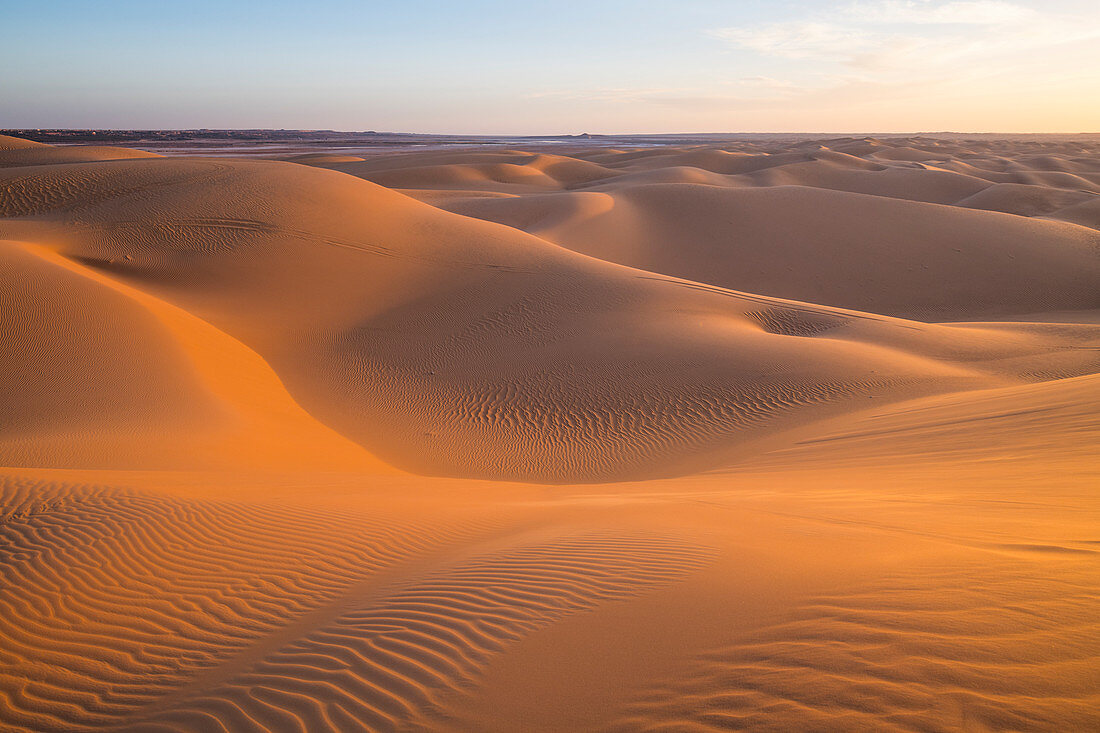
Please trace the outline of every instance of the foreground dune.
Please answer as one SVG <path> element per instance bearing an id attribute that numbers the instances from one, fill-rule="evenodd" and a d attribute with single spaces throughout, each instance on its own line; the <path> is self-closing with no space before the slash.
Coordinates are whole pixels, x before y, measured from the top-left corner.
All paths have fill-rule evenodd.
<path id="1" fill-rule="evenodd" d="M 0 137 L 0 391 L 0 585 L 0 727 L 16 730 L 526 730 L 1084 730 L 1100 726 L 1100 624 L 1094 611 L 1100 574 L 1100 381 L 1100 153 L 1084 143 L 848 139 L 696 148 L 437 151 L 389 156 L 306 154 L 285 161 L 159 157 L 120 148 L 56 148 Z"/>

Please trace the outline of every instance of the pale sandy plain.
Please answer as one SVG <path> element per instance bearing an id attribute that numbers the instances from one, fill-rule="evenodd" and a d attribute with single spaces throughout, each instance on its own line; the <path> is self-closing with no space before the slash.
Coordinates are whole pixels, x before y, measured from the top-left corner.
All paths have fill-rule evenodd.
<path id="1" fill-rule="evenodd" d="M 654 149 L 450 150 L 375 156 L 304 154 L 285 161 L 170 157 L 117 148 L 56 147 L 0 138 L 0 640 L 0 729 L 15 731 L 795 731 L 1092 731 L 1100 726 L 1100 142 L 1061 140 L 842 139 Z"/>

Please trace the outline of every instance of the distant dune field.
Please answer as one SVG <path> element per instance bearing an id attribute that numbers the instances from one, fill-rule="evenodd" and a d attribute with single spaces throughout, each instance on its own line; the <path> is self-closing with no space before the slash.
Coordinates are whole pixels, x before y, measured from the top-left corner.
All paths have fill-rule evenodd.
<path id="1" fill-rule="evenodd" d="M 502 146 L 371 155 L 307 153 L 281 159 L 163 156 L 118 147 L 50 146 L 0 135 L 0 730 L 23 731 L 682 731 L 1086 731 L 1100 728 L 1100 143 L 1087 139 L 837 138 L 626 148 L 577 142 L 515 151 Z"/>

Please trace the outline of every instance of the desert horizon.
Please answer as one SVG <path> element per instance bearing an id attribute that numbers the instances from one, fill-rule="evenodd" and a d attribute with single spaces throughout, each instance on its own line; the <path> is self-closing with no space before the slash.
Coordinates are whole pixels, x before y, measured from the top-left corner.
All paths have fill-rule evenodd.
<path id="1" fill-rule="evenodd" d="M 52 0 L 0 9 L 0 210 L 0 731 L 175 733 L 849 733 L 1081 733 L 1100 730 L 1100 13 L 1085 0 L 832 0 L 650 3 L 564 0 L 552 8 L 487 0 L 467 3 L 191 3 L 185 6 Z"/>

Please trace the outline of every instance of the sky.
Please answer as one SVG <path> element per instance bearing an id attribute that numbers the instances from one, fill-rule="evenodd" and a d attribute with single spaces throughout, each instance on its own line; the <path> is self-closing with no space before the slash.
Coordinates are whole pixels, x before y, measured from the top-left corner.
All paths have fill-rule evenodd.
<path id="1" fill-rule="evenodd" d="M 363 130 L 474 134 L 648 133 L 669 132 L 1100 132 L 1100 0 L 557 0 L 548 3 L 511 0 L 434 1 L 312 0 L 133 2 L 129 0 L 0 0 L 0 127 L 185 129 L 198 127 Z"/>

